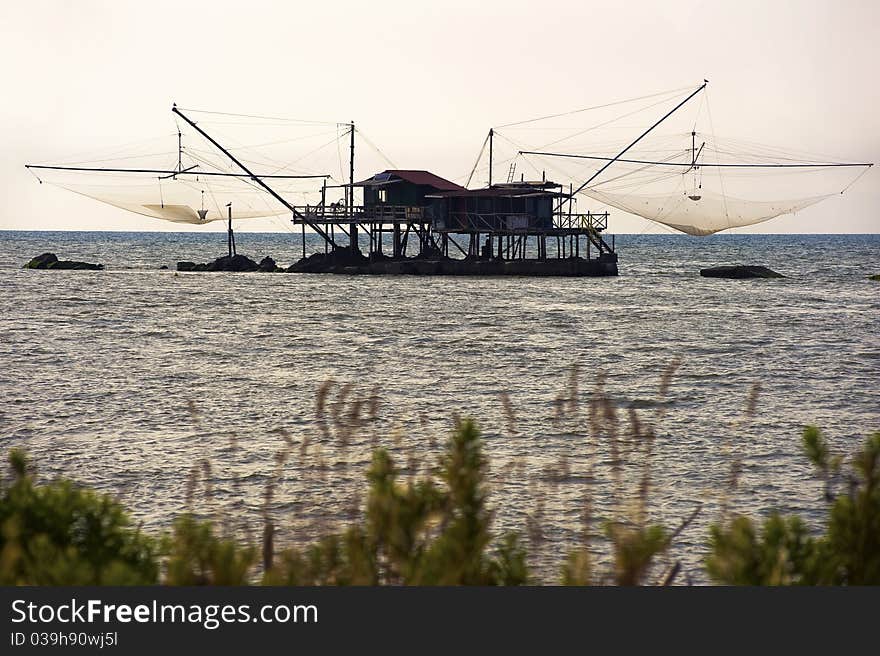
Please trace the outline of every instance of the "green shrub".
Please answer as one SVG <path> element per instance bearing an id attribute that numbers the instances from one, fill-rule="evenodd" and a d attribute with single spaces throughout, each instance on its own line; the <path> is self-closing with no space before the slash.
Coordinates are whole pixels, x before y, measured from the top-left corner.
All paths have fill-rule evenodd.
<path id="1" fill-rule="evenodd" d="M 59 480 L 36 486 L 33 476 L 27 473 L 27 463 L 23 452 L 13 449 L 8 456 L 13 472 L 12 482 L 0 490 L 0 583 L 7 585 L 118 585 L 151 584 L 157 582 L 156 543 L 135 528 L 124 508 L 110 497 L 77 486 L 69 480 Z"/>
<path id="2" fill-rule="evenodd" d="M 815 427 L 806 427 L 803 436 L 803 448 L 823 481 L 830 504 L 824 533 L 814 538 L 810 536 L 805 524 L 798 516 L 785 518 L 775 513 L 766 519 L 759 532 L 751 519 L 740 516 L 725 524 L 714 524 L 710 530 L 710 553 L 706 561 L 707 572 L 714 581 L 726 584 L 761 585 L 815 584 L 824 585 L 880 585 L 880 432 L 873 434 L 852 458 L 850 471 L 846 474 L 848 485 L 844 493 L 835 496 L 833 489 L 834 476 L 839 471 L 841 459 L 831 456 L 827 443 Z"/>
<path id="3" fill-rule="evenodd" d="M 212 585 L 245 585 L 249 583 L 251 570 L 256 560 L 256 550 L 249 546 L 241 547 L 234 540 L 215 537 L 212 522 L 199 520 L 190 514 L 184 514 L 175 520 L 171 534 L 163 537 L 163 552 L 166 557 L 164 583 L 168 585 L 185 585 L 189 586 Z"/>
<path id="4" fill-rule="evenodd" d="M 389 453 L 383 449 L 376 449 L 368 476 L 370 487 L 363 526 L 352 526 L 342 534 L 328 536 L 303 552 L 293 549 L 281 553 L 277 563 L 265 575 L 263 582 L 288 585 L 335 584 L 473 585 L 513 585 L 525 583 L 527 579 L 525 555 L 514 534 L 505 535 L 495 554 L 489 553 L 493 539 L 490 529 L 492 517 L 486 506 L 485 462 L 478 430 L 473 422 L 465 421 L 453 434 L 439 465 L 439 483 L 427 478 L 400 484 L 398 472 Z"/>

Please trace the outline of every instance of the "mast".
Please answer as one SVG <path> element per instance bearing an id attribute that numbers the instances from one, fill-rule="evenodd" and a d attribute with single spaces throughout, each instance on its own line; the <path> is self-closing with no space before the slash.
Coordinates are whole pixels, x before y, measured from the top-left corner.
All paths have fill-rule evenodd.
<path id="1" fill-rule="evenodd" d="M 488 138 L 489 136 L 489 163 L 488 186 L 491 187 L 492 185 L 493 161 L 493 150 L 494 132 L 494 128 L 490 128 Z"/>
<path id="2" fill-rule="evenodd" d="M 228 213 L 228 253 L 229 259 L 236 255 L 234 236 L 232 224 L 232 202 L 227 203 Z"/>
<path id="3" fill-rule="evenodd" d="M 353 254 L 355 254 L 359 251 L 358 242 L 357 224 L 354 220 L 354 169 L 355 147 L 355 125 L 353 120 L 350 124 L 350 172 L 348 191 L 348 206 L 347 208 L 348 214 L 352 221 L 350 228 L 350 247 Z"/>
<path id="4" fill-rule="evenodd" d="M 252 173 L 246 166 L 189 118 L 185 115 L 174 105 L 171 111 L 182 118 L 206 139 L 223 153 L 234 163 L 246 173 L 251 179 L 262 187 L 272 196 L 293 213 L 293 215 L 301 220 L 328 242 L 335 247 L 336 245 L 332 238 L 322 229 L 318 226 L 310 222 L 292 205 L 282 197 L 259 177 Z"/>
<path id="5" fill-rule="evenodd" d="M 353 121 L 350 124 L 350 156 L 349 199 L 350 206 L 349 209 L 349 213 L 353 215 L 354 201 L 354 177 L 355 155 L 355 125 Z"/>

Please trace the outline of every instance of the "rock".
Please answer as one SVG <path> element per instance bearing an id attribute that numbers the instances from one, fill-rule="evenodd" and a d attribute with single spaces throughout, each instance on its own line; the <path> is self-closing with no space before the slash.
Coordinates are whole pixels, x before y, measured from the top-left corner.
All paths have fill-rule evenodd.
<path id="1" fill-rule="evenodd" d="M 353 266 L 363 266 L 369 263 L 369 259 L 359 252 L 353 253 L 349 248 L 341 248 L 327 253 L 314 253 L 289 266 L 285 271 L 290 272 L 318 273 L 333 272 L 340 272 Z"/>
<path id="2" fill-rule="evenodd" d="M 168 270 L 169 267 L 166 265 L 162 265 L 160 268 L 160 270 Z"/>
<path id="3" fill-rule="evenodd" d="M 268 256 L 260 260 L 259 267 L 259 272 L 282 272 L 285 270 L 279 267 L 278 267 L 274 259 Z"/>
<path id="4" fill-rule="evenodd" d="M 208 264 L 206 270 L 211 271 L 238 272 L 250 272 L 259 270 L 259 265 L 248 257 L 241 255 L 233 255 L 232 257 L 226 256 L 218 258 L 213 262 Z"/>
<path id="5" fill-rule="evenodd" d="M 761 278 L 783 278 L 786 277 L 766 267 L 751 265 L 737 265 L 733 266 L 723 266 L 700 269 L 700 275 L 704 277 L 736 279 Z"/>
<path id="6" fill-rule="evenodd" d="M 868 277 L 869 280 L 876 281 L 880 281 L 880 274 L 875 274 L 877 275 L 872 275 Z"/>
<path id="7" fill-rule="evenodd" d="M 34 269 L 46 269 L 50 266 L 58 262 L 57 256 L 53 253 L 44 253 L 30 260 L 23 268 Z"/>
<path id="8" fill-rule="evenodd" d="M 617 259 L 615 254 L 605 254 L 600 258 L 586 259 L 577 257 L 564 259 L 534 260 L 465 259 L 416 257 L 396 259 L 375 256 L 372 261 L 360 254 L 353 255 L 347 249 L 328 254 L 316 253 L 298 261 L 288 268 L 288 272 L 354 274 L 482 276 L 512 275 L 517 276 L 617 276 Z"/>
<path id="9" fill-rule="evenodd" d="M 28 269 L 51 270 L 103 270 L 104 265 L 77 261 L 58 260 L 57 256 L 53 253 L 44 253 L 34 258 L 22 267 Z"/>
<path id="10" fill-rule="evenodd" d="M 235 255 L 231 257 L 225 256 L 218 258 L 211 263 L 203 264 L 199 264 L 188 261 L 179 261 L 177 264 L 177 271 L 190 272 L 217 272 L 221 271 L 228 272 L 250 272 L 257 271 L 261 268 L 257 263 L 245 256 L 241 255 Z"/>

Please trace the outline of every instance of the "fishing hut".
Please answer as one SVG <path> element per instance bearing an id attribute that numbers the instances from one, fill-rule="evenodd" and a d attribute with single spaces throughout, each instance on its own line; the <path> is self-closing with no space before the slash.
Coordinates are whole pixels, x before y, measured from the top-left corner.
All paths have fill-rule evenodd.
<path id="1" fill-rule="evenodd" d="M 318 223 L 337 243 L 326 242 L 324 257 L 303 255 L 302 270 L 358 270 L 365 273 L 421 272 L 456 275 L 617 275 L 617 259 L 612 238 L 610 245 L 601 234 L 607 227 L 608 213 L 574 212 L 572 194 L 548 180 L 508 182 L 470 190 L 425 170 L 386 170 L 349 186 L 351 190 L 359 189 L 363 195 L 361 204 L 333 203 L 295 208 L 303 216 L 292 221 L 302 227 Z"/>
<path id="2" fill-rule="evenodd" d="M 425 170 L 385 170 L 360 181 L 354 181 L 354 141 L 352 137 L 349 185 L 322 185 L 320 204 L 292 207 L 294 224 L 302 229 L 303 260 L 292 268 L 314 272 L 419 273 L 458 275 L 617 275 L 617 259 L 613 239 L 610 244 L 602 236 L 607 227 L 608 213 L 579 212 L 574 209 L 575 197 L 571 189 L 545 179 L 539 181 L 513 180 L 513 169 L 505 183 L 492 184 L 482 189 L 469 189 Z M 323 253 L 306 255 L 306 228 L 317 226 L 325 236 Z M 327 202 L 335 190 L 342 189 L 345 197 L 335 202 Z M 354 201 L 359 191 L 360 203 Z"/>

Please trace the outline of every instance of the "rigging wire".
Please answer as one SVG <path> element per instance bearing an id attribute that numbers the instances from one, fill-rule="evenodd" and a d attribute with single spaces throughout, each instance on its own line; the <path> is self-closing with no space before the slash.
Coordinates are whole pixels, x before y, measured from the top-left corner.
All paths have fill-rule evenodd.
<path id="1" fill-rule="evenodd" d="M 727 196 L 724 183 L 724 177 L 720 168 L 717 170 L 719 182 L 721 189 L 722 204 L 727 222 L 729 227 L 731 227 L 727 200 Z M 715 130 L 710 105 L 708 99 L 708 90 L 703 90 L 707 92 L 705 95 L 707 115 L 709 124 L 713 143 L 715 140 Z M 716 149 L 716 159 L 718 154 Z"/>
<path id="2" fill-rule="evenodd" d="M 488 143 L 489 139 L 489 134 L 487 133 L 470 174 L 464 186 L 465 188 L 469 188 L 471 182 L 478 165 L 482 158 Z"/>
<path id="3" fill-rule="evenodd" d="M 372 142 L 360 128 L 356 128 L 356 132 L 370 148 L 380 156 L 386 163 L 390 165 L 391 169 L 398 169 L 397 165 L 388 157 L 384 153 L 381 149 Z"/>
<path id="4" fill-rule="evenodd" d="M 190 108 L 178 107 L 179 110 L 197 113 L 236 117 L 243 118 L 250 118 L 254 119 L 278 121 L 288 123 L 295 123 L 321 125 L 338 125 L 338 122 L 322 121 L 281 117 L 242 114 L 227 112 L 214 111 Z"/>
<path id="5" fill-rule="evenodd" d="M 642 96 L 589 107 L 556 114 L 549 115 L 496 126 L 501 128 L 516 126 L 559 117 L 605 108 L 660 96 L 676 94 L 692 87 L 683 87 L 679 88 Z"/>

